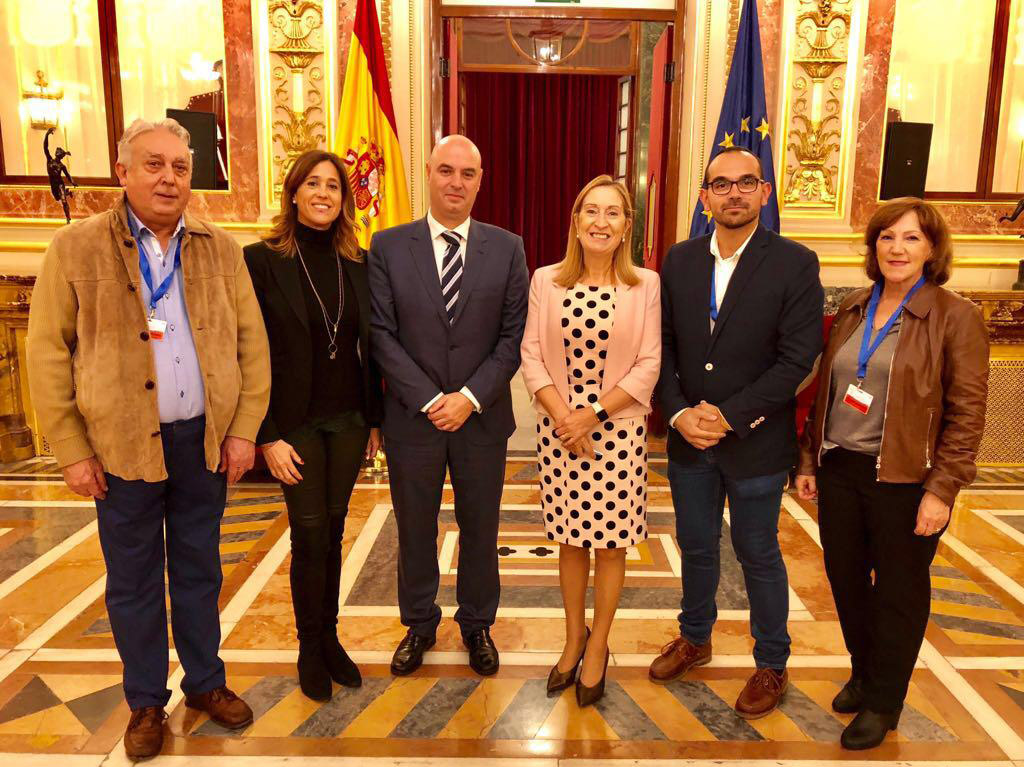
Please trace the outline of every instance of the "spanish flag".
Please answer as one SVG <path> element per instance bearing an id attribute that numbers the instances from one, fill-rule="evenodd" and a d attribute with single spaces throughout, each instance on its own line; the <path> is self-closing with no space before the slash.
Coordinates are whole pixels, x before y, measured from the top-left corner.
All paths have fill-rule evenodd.
<path id="1" fill-rule="evenodd" d="M 412 217 L 380 29 L 374 0 L 358 0 L 344 83 L 335 144 L 335 150 L 348 168 L 350 184 L 355 196 L 355 223 L 357 238 L 361 247 L 368 249 L 373 232 L 410 221 Z"/>

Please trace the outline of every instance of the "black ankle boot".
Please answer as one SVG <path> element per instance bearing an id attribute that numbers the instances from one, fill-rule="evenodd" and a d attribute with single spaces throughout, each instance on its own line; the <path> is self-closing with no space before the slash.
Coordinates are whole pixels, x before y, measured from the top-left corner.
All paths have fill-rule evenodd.
<path id="1" fill-rule="evenodd" d="M 344 649 L 335 633 L 331 633 L 323 635 L 322 646 L 323 657 L 331 678 L 336 682 L 346 687 L 360 687 L 362 683 L 361 674 L 357 666 Z"/>
<path id="2" fill-rule="evenodd" d="M 891 713 L 878 713 L 865 708 L 861 710 L 843 732 L 841 738 L 842 747 L 849 750 L 862 750 L 874 748 L 882 743 L 889 731 L 897 728 L 901 713 L 901 709 Z"/>
<path id="3" fill-rule="evenodd" d="M 324 658 L 321 642 L 300 640 L 299 655 L 297 664 L 300 687 L 303 693 L 312 700 L 323 701 L 330 700 L 332 693 L 331 677 Z"/>
<path id="4" fill-rule="evenodd" d="M 862 680 L 858 677 L 852 677 L 844 686 L 840 692 L 836 695 L 831 704 L 834 711 L 846 714 L 859 712 L 863 704 L 863 685 Z"/>

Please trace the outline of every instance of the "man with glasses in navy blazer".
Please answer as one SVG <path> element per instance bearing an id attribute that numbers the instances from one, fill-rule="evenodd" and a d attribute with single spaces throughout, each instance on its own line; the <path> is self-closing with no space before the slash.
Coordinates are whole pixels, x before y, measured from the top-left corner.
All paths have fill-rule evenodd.
<path id="1" fill-rule="evenodd" d="M 795 398 L 798 387 L 809 374 L 822 347 L 823 293 L 816 254 L 760 225 L 759 213 L 772 194 L 756 156 L 743 148 L 722 150 L 708 165 L 700 195 L 705 209 L 713 212 L 715 233 L 673 245 L 662 266 L 663 358 L 657 393 L 669 422 L 669 475 L 683 566 L 680 634 L 650 666 L 651 681 L 666 683 L 711 660 L 711 633 L 717 614 L 715 599 L 720 573 L 719 550 L 725 500 L 729 501 L 729 527 L 734 550 L 742 567 L 749 603 L 756 669 L 736 702 L 737 713 L 748 719 L 763 717 L 777 706 L 788 684 L 788 580 L 777 537 L 782 491 L 797 457 Z"/>

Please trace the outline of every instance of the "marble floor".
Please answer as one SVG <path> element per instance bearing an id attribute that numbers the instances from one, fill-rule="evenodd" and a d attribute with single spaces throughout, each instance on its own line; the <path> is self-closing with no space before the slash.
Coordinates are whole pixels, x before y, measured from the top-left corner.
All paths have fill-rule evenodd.
<path id="1" fill-rule="evenodd" d="M 680 567 L 662 444 L 651 444 L 649 540 L 628 553 L 626 586 L 611 640 L 613 653 L 606 696 L 596 707 L 579 711 L 571 692 L 547 698 L 543 683 L 563 641 L 555 548 L 542 536 L 533 452 L 515 442 L 510 448 L 500 533 L 502 605 L 492 634 L 502 653 L 501 671 L 485 680 L 470 672 L 452 617 L 458 544 L 449 487 L 444 495 L 438 544 L 442 581 L 439 599 L 445 618 L 424 667 L 410 678 L 394 679 L 387 670 L 391 652 L 402 635 L 395 598 L 395 525 L 386 482 L 364 474 L 358 482 L 346 527 L 341 605 L 343 642 L 363 669 L 365 683 L 357 691 L 336 687 L 333 699 L 321 705 L 302 696 L 294 672 L 296 644 L 288 586 L 288 526 L 278 486 L 253 480 L 231 488 L 222 530 L 221 559 L 225 577 L 221 603 L 222 651 L 232 688 L 246 697 L 256 713 L 253 725 L 239 733 L 228 732 L 183 706 L 180 691 L 171 698 L 164 751 L 154 765 L 276 765 L 301 761 L 327 765 L 590 765 L 725 764 L 748 765 L 889 764 L 1024 765 L 1024 471 L 987 469 L 961 498 L 933 568 L 933 612 L 898 734 L 872 753 L 846 754 L 836 744 L 848 717 L 833 713 L 828 703 L 848 676 L 848 665 L 822 564 L 814 505 L 785 496 L 779 530 L 790 576 L 791 686 L 780 709 L 764 719 L 746 722 L 730 708 L 752 668 L 748 604 L 727 536 L 723 536 L 723 569 L 713 663 L 664 688 L 647 682 L 646 665 L 676 630 Z M 38 459 L 0 467 L 0 766 L 125 764 L 121 740 L 128 713 L 120 691 L 120 667 L 103 605 L 104 574 L 93 505 L 68 492 L 51 462 Z M 182 677 L 172 652 L 171 689 Z"/>

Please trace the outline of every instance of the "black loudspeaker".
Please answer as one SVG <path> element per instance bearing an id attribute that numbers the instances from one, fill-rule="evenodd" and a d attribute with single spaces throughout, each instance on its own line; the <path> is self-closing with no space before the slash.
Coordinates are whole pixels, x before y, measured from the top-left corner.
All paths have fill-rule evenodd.
<path id="1" fill-rule="evenodd" d="M 880 199 L 884 200 L 907 196 L 923 198 L 925 193 L 926 179 L 933 123 L 892 122 L 888 124 L 881 178 Z"/>
<path id="2" fill-rule="evenodd" d="M 217 130 L 216 117 L 214 113 L 172 109 L 166 109 L 166 116 L 176 120 L 189 132 L 193 166 L 191 188 L 201 190 L 215 190 L 217 186 Z"/>

